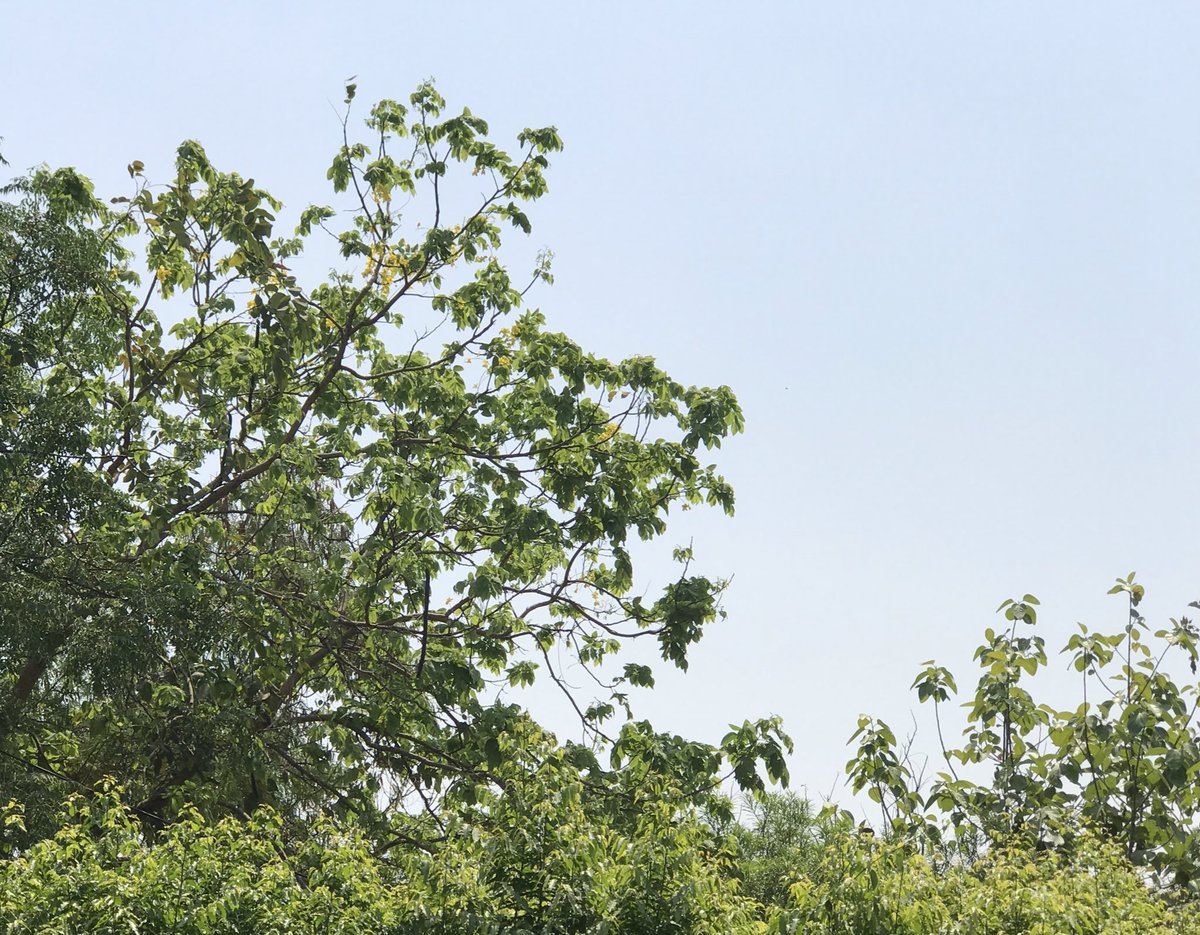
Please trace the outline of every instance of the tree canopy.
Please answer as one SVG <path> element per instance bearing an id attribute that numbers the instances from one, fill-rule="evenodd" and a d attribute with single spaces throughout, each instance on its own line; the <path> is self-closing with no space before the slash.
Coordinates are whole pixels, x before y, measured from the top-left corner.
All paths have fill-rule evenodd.
<path id="1" fill-rule="evenodd" d="M 650 666 L 613 660 L 625 642 L 652 639 L 666 663 L 686 668 L 688 649 L 718 615 L 722 582 L 689 572 L 690 551 L 676 550 L 681 572 L 654 597 L 635 589 L 631 540 L 661 537 L 671 510 L 704 503 L 732 512 L 733 490 L 704 455 L 743 425 L 730 388 L 681 386 L 645 356 L 614 362 L 586 352 L 527 303 L 533 289 L 552 280 L 547 257 L 521 277 L 505 267 L 502 237 L 531 229 L 525 206 L 545 194 L 550 156 L 562 146 L 554 128 L 522 130 L 511 154 L 490 140 L 487 123 L 466 109 L 452 113 L 433 85 L 424 84 L 404 103 L 384 100 L 353 120 L 354 85 L 347 86 L 341 139 L 328 172 L 331 203 L 303 208 L 294 233 L 277 231 L 278 202 L 253 180 L 216 168 L 196 141 L 181 144 L 172 177 L 153 184 L 142 161 L 129 163 L 130 192 L 104 201 L 75 169 L 39 169 L 12 184 L 0 209 L 0 653 L 6 675 L 0 696 L 0 771 L 24 804 L 31 839 L 64 794 L 112 777 L 145 822 L 166 822 L 186 805 L 210 816 L 247 815 L 268 804 L 286 816 L 349 815 L 380 844 L 444 838 L 447 808 L 480 803 L 507 761 L 521 761 L 529 714 L 499 690 L 545 678 L 569 695 L 590 741 L 565 747 L 585 782 L 608 791 L 612 767 L 633 762 L 676 777 L 681 796 L 706 796 L 728 768 L 747 789 L 784 777 L 788 741 L 771 718 L 734 728 L 721 748 L 658 735 L 638 720 L 608 732 L 604 722 L 628 705 L 628 687 L 653 685 Z M 562 669 L 579 665 L 597 679 L 591 694 L 572 691 Z M 303 250 L 314 242 L 335 268 L 315 277 Z"/>

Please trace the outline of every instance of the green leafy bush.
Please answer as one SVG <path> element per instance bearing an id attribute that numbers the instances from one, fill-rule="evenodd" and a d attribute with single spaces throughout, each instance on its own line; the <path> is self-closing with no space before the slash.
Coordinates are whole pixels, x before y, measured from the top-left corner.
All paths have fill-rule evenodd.
<path id="1" fill-rule="evenodd" d="M 295 838 L 280 813 L 262 808 L 247 821 L 229 818 L 213 821 L 189 810 L 148 843 L 140 823 L 112 790 L 70 800 L 58 831 L 13 859 L 0 862 L 0 924 L 9 933 L 128 933 L 132 932 L 225 933 L 522 933 L 693 933 L 707 935 L 762 931 L 757 904 L 738 895 L 723 866 L 724 856 L 709 849 L 707 829 L 665 807 L 643 808 L 633 822 L 602 821 L 584 805 L 579 786 L 554 768 L 526 788 L 495 799 L 474 827 L 451 823 L 446 841 L 434 851 L 402 846 L 379 855 L 365 836 L 320 817 Z M 10 811 L 8 821 L 20 822 L 19 811 Z"/>
<path id="2" fill-rule="evenodd" d="M 1173 907 L 1147 887 L 1146 882 L 1111 840 L 1084 834 L 1070 853 L 1032 850 L 1025 845 L 995 847 L 973 864 L 939 868 L 904 840 L 877 841 L 869 834 L 846 836 L 830 846 L 816 871 L 791 885 L 791 905 L 772 919 L 769 929 L 772 934 L 801 933 L 808 935 L 1043 935 L 1193 935 L 1200 932 L 1200 912 L 1194 905 Z"/>

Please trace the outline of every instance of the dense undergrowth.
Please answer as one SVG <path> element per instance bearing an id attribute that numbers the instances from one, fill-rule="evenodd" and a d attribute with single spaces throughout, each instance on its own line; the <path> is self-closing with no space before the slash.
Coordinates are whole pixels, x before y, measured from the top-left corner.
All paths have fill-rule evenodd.
<path id="1" fill-rule="evenodd" d="M 189 813 L 148 841 L 142 823 L 111 790 L 69 801 L 57 833 L 0 865 L 0 923 L 11 933 L 332 933 L 705 933 L 810 933 L 820 935 L 1192 935 L 1200 932 L 1200 908 L 1151 889 L 1114 843 L 1085 834 L 1069 855 L 1017 845 L 994 847 L 977 860 L 940 866 L 902 840 L 883 840 L 843 824 L 809 825 L 804 837 L 774 848 L 753 829 L 722 837 L 705 823 L 654 810 L 623 831 L 600 827 L 576 804 L 548 794 L 546 801 L 499 805 L 492 833 L 459 827 L 436 853 L 401 847 L 379 857 L 366 837 L 319 818 L 297 839 L 278 814 L 264 808 L 247 821 L 227 818 L 213 822 Z M 10 809 L 5 820 L 20 823 L 20 810 Z M 549 821 L 531 822 L 530 805 Z"/>

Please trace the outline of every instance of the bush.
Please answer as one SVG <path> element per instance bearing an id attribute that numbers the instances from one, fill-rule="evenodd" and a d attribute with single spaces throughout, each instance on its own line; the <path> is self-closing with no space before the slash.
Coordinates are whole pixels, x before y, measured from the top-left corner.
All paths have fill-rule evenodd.
<path id="1" fill-rule="evenodd" d="M 452 828 L 436 854 L 405 846 L 378 856 L 365 836 L 318 818 L 298 840 L 278 813 L 262 808 L 246 822 L 230 818 L 214 821 L 190 811 L 147 842 L 142 825 L 112 790 L 69 800 L 57 834 L 0 863 L 0 925 L 8 933 L 296 933 L 402 935 L 409 933 L 695 933 L 701 935 L 762 932 L 757 903 L 738 896 L 702 826 L 666 809 L 646 809 L 629 828 L 598 822 L 584 809 L 576 790 L 565 783 L 556 795 L 541 787 L 522 790 L 494 804 L 491 830 Z M 20 811 L 10 807 L 6 821 L 20 823 Z"/>
<path id="2" fill-rule="evenodd" d="M 803 932 L 807 935 L 1070 935 L 1195 935 L 1200 932 L 1200 913 L 1194 904 L 1172 905 L 1148 888 L 1145 881 L 1113 842 L 1085 835 L 1070 854 L 999 845 L 973 863 L 939 869 L 905 842 L 876 840 L 869 834 L 848 835 L 831 844 L 815 873 L 791 885 L 791 905 L 771 920 L 772 935 Z"/>

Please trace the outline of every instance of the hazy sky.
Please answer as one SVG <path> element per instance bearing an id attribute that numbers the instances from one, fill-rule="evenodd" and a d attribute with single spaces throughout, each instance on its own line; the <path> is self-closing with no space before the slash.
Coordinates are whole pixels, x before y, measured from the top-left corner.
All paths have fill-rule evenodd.
<path id="1" fill-rule="evenodd" d="M 661 679 L 639 708 L 662 726 L 711 740 L 734 718 L 780 713 L 797 742 L 792 775 L 815 793 L 828 791 L 850 753 L 844 744 L 860 711 L 875 713 L 908 730 L 917 662 L 936 656 L 971 686 L 970 655 L 1002 598 L 1031 591 L 1043 599 L 1043 635 L 1057 649 L 1077 620 L 1118 627 L 1122 605 L 1103 595 L 1113 577 L 1135 568 L 1150 590 L 1145 607 L 1152 622 L 1181 612 L 1199 593 L 1200 443 L 1200 5 L 1177 3 L 419 3 L 6 3 L 0 15 L 0 148 L 15 170 L 40 162 L 79 165 L 105 193 L 125 193 L 127 162 L 141 158 L 151 179 L 167 177 L 175 145 L 198 137 L 218 165 L 254 178 L 294 207 L 322 198 L 344 78 L 357 74 L 360 100 L 401 96 L 432 75 L 453 107 L 468 105 L 504 137 L 527 125 L 557 124 L 568 148 L 554 160 L 551 195 L 533 208 L 533 246 L 555 250 L 557 284 L 535 297 L 554 325 L 609 356 L 651 353 L 682 382 L 732 385 L 746 410 L 748 430 L 716 455 L 738 490 L 737 518 L 686 513 L 660 551 L 693 538 L 703 571 L 733 576 L 725 621 L 697 649 L 687 677 Z"/>

